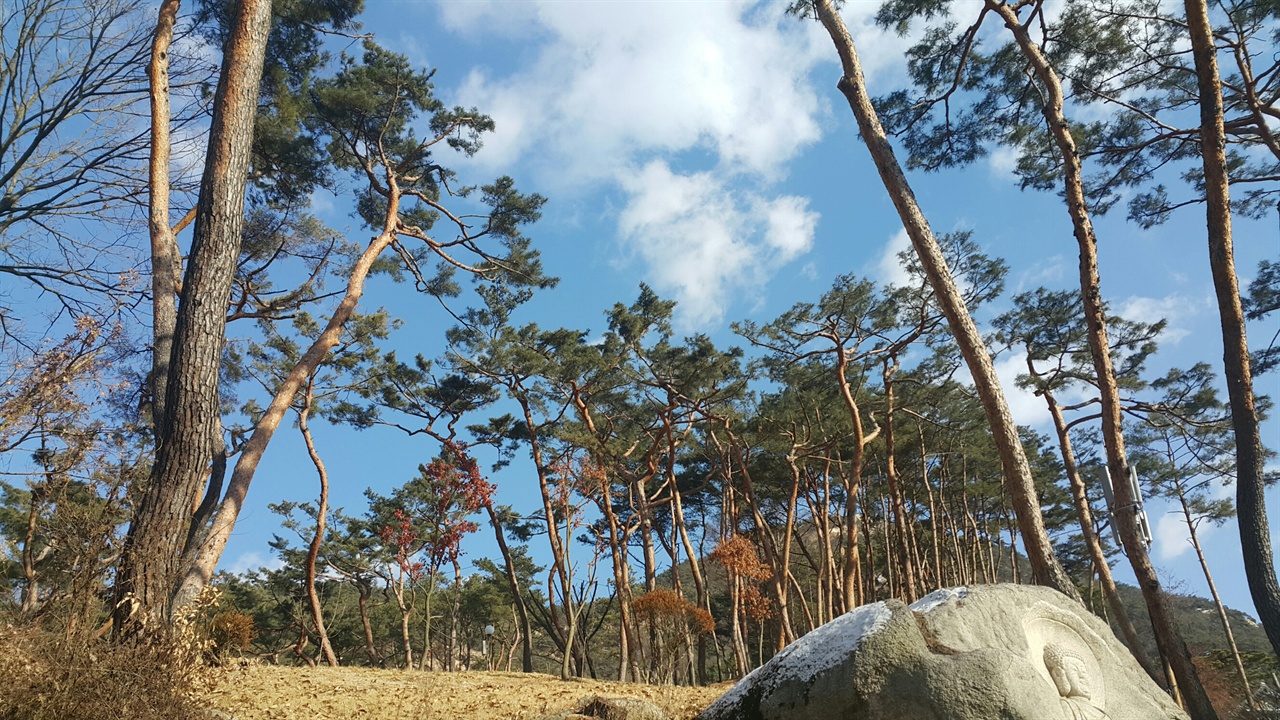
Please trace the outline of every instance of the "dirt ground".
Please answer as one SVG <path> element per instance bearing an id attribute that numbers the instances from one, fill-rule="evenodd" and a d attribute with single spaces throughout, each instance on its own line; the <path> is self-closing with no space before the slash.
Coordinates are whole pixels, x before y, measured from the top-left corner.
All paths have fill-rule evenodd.
<path id="1" fill-rule="evenodd" d="M 238 720 L 344 720 L 348 719 L 399 720 L 532 718 L 567 709 L 583 698 L 591 695 L 642 698 L 664 708 L 673 720 L 689 720 L 730 687 L 728 683 L 706 688 L 664 687 L 585 680 L 562 681 L 549 675 L 494 672 L 443 673 L 355 668 L 253 666 L 230 668 L 217 687 L 207 693 L 206 703 Z"/>

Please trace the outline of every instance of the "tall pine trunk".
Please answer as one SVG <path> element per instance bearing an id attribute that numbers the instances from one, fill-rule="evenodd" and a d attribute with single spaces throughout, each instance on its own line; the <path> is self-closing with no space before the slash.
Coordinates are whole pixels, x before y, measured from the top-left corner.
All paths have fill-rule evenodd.
<path id="1" fill-rule="evenodd" d="M 1014 422 L 987 349 L 970 315 L 938 245 L 917 203 L 870 99 L 854 42 L 831 0 L 813 0 L 813 10 L 831 37 L 840 56 L 844 73 L 838 86 L 847 99 L 885 187 L 893 202 L 972 376 L 990 426 L 1035 580 L 1077 600 L 1081 597 L 1056 557 L 1045 527 L 1031 471 Z"/>
<path id="2" fill-rule="evenodd" d="M 1079 252 L 1079 279 L 1089 347 L 1099 391 L 1103 443 L 1106 453 L 1108 472 L 1115 495 L 1114 523 L 1146 602 L 1158 645 L 1173 671 L 1194 720 L 1210 720 L 1218 717 L 1208 699 L 1177 625 L 1173 622 L 1164 593 L 1139 528 L 1137 514 L 1139 499 L 1132 496 L 1122 425 L 1122 408 L 1109 345 L 1105 310 L 1101 297 L 1096 235 L 1093 228 L 1084 191 L 1082 168 L 1078 150 L 1064 113 L 1064 95 L 1059 77 L 1012 7 L 993 0 L 987 0 L 986 5 L 1003 19 L 1040 83 L 1044 97 L 1042 114 L 1062 160 L 1064 193 Z"/>
<path id="3" fill-rule="evenodd" d="M 180 267 L 174 235 L 170 223 L 170 168 L 171 146 L 170 134 L 171 112 L 169 85 L 169 57 L 180 0 L 164 0 L 159 8 L 148 73 L 150 88 L 151 134 L 148 183 L 149 195 L 149 228 L 151 252 L 153 351 L 150 385 L 152 400 L 152 419 L 156 439 L 162 437 L 168 429 L 164 425 L 169 366 L 177 315 L 175 303 Z"/>
<path id="4" fill-rule="evenodd" d="M 1247 338 L 1234 259 L 1221 87 L 1212 32 L 1205 0 L 1184 0 L 1199 86 L 1201 118 L 1201 148 L 1205 181 L 1209 260 L 1219 311 L 1224 350 L 1224 369 L 1236 442 L 1236 494 L 1237 516 L 1246 575 L 1254 604 L 1274 651 L 1280 655 L 1280 585 L 1277 581 L 1265 503 L 1263 472 L 1263 450 L 1253 387 Z"/>
<path id="5" fill-rule="evenodd" d="M 271 17 L 271 0 L 240 0 L 233 12 L 230 32 L 223 53 L 221 73 L 214 99 L 208 146 L 196 214 L 194 236 L 176 321 L 163 418 L 150 483 L 128 531 L 117 575 L 114 616 L 116 633 L 135 634 L 145 627 L 168 625 L 171 600 L 179 577 L 183 547 L 203 478 L 216 453 L 221 453 L 218 379 L 225 334 L 227 303 L 240 247 L 252 136 Z"/>

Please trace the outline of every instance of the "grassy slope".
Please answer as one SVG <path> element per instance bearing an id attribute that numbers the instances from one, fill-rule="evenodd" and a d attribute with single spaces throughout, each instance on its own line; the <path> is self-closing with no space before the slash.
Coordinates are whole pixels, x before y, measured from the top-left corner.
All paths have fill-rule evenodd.
<path id="1" fill-rule="evenodd" d="M 662 687 L 583 680 L 562 681 L 549 675 L 494 672 L 443 673 L 352 668 L 317 668 L 253 665 L 228 670 L 225 678 L 206 696 L 208 704 L 239 720 L 340 720 L 362 718 L 382 720 L 483 719 L 533 718 L 569 708 L 582 698 L 593 695 L 642 698 L 662 707 L 673 720 L 690 719 L 726 690 L 727 684 L 704 688 Z"/>

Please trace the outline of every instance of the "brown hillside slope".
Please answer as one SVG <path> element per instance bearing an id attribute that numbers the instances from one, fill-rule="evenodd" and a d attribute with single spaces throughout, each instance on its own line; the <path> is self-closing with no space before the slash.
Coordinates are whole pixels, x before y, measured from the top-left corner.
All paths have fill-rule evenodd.
<path id="1" fill-rule="evenodd" d="M 568 708 L 587 695 L 642 698 L 664 708 L 673 720 L 692 718 L 726 690 L 729 684 L 706 688 L 664 687 L 585 680 L 562 681 L 549 675 L 493 672 L 442 673 L 354 668 L 251 666 L 229 670 L 225 678 L 205 698 L 206 703 L 238 720 L 335 720 L 358 719 L 398 720 L 535 718 Z"/>

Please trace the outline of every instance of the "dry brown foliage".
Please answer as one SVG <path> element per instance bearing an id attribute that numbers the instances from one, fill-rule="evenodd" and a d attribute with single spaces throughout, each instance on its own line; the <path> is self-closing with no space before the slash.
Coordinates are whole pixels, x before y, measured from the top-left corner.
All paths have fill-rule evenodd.
<path id="1" fill-rule="evenodd" d="M 210 638 L 213 643 L 213 648 L 219 657 L 224 657 L 233 652 L 241 651 L 248 647 L 258 635 L 252 616 L 242 613 L 232 612 L 221 612 L 213 616 L 209 631 Z"/>
<path id="2" fill-rule="evenodd" d="M 742 535 L 734 535 L 719 543 L 709 556 L 730 571 L 746 579 L 759 582 L 772 576 L 772 572 L 766 564 L 761 561 L 752 542 Z"/>
<path id="3" fill-rule="evenodd" d="M 4 678 L 4 691 L 0 693 L 0 720 L 121 720 L 192 720 L 205 717 L 195 701 L 199 677 L 193 670 L 191 654 L 181 648 L 153 645 L 127 645 L 93 640 L 88 633 L 55 632 L 33 627 L 0 626 L 0 677 Z"/>

